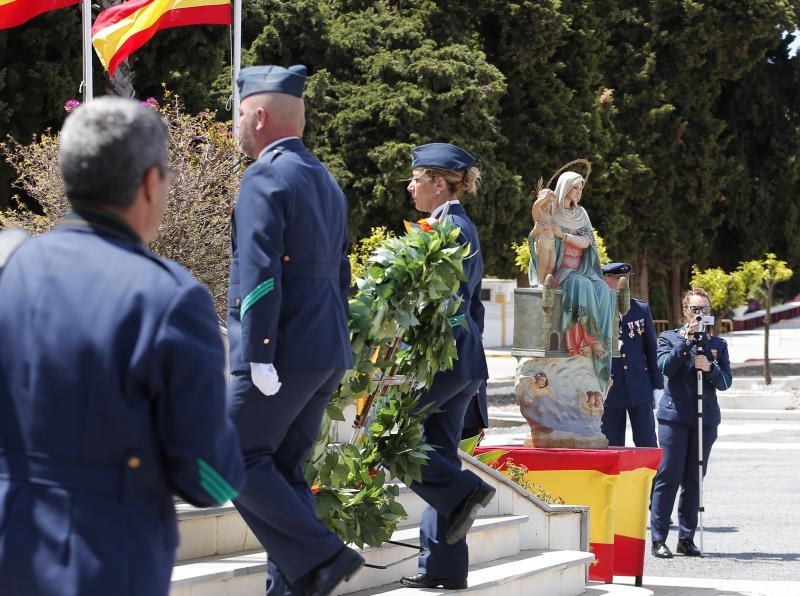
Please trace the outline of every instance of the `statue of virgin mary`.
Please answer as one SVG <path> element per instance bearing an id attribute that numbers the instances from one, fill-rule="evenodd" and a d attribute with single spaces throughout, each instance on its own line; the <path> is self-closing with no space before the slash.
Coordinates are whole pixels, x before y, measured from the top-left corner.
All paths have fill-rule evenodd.
<path id="1" fill-rule="evenodd" d="M 591 358 L 602 392 L 607 389 L 611 368 L 611 339 L 617 331 L 616 318 L 616 294 L 604 281 L 592 225 L 586 210 L 579 204 L 585 181 L 579 173 L 568 171 L 560 175 L 555 188 L 556 202 L 549 225 L 555 238 L 556 261 L 554 278 L 556 287 L 562 290 L 562 319 L 561 326 L 567 350 L 571 356 L 583 356 Z M 535 251 L 532 249 L 529 276 L 534 284 L 533 274 L 540 279 L 544 279 L 549 271 L 538 271 Z"/>

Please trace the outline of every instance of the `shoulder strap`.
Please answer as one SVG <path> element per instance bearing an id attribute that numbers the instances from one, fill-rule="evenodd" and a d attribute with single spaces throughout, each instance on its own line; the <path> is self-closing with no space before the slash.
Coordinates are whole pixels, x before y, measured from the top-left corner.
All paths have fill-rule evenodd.
<path id="1" fill-rule="evenodd" d="M 0 231 L 0 274 L 12 255 L 23 243 L 29 239 L 30 235 L 22 229 L 18 228 L 12 228 Z"/>

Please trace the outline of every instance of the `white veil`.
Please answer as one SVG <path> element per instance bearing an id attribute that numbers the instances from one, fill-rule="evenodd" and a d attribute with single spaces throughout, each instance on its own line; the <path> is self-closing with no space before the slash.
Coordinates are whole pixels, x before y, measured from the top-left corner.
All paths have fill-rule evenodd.
<path id="1" fill-rule="evenodd" d="M 558 179 L 555 190 L 556 200 L 556 205 L 553 218 L 556 223 L 565 228 L 572 229 L 577 229 L 587 226 L 591 226 L 588 215 L 583 207 L 579 205 L 571 209 L 565 209 L 564 202 L 567 194 L 575 185 L 585 181 L 579 173 L 568 171 L 561 174 Z"/>

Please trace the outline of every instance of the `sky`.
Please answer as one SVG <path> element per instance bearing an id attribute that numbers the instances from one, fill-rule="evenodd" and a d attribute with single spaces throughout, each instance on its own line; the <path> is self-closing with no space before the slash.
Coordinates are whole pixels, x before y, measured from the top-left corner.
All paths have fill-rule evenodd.
<path id="1" fill-rule="evenodd" d="M 790 55 L 795 55 L 800 47 L 800 30 L 797 30 L 792 33 L 794 35 L 794 39 L 789 47 Z"/>

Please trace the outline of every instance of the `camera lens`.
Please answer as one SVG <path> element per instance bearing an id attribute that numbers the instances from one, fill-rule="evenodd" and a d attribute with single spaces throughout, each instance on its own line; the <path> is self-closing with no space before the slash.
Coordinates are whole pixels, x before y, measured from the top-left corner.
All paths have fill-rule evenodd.
<path id="1" fill-rule="evenodd" d="M 702 320 L 702 316 L 699 316 L 699 315 L 695 317 L 695 319 L 697 322 L 701 322 Z"/>

